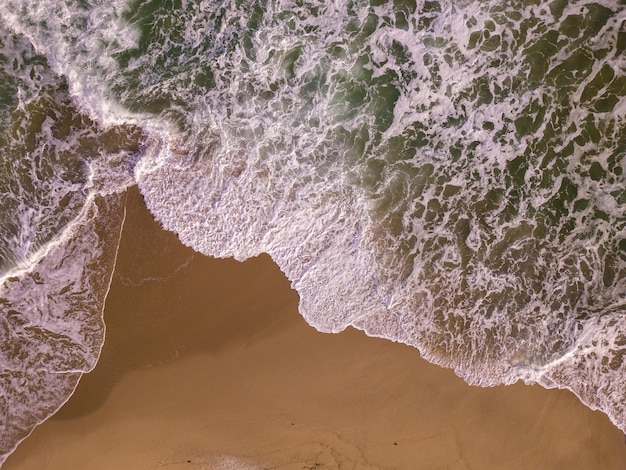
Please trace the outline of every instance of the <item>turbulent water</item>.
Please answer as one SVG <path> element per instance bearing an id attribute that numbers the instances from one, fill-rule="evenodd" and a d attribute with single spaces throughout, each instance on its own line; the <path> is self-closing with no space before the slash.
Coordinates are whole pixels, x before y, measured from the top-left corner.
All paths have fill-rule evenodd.
<path id="1" fill-rule="evenodd" d="M 471 383 L 485 385 L 523 381 L 573 390 L 589 407 L 602 410 L 626 432 L 626 5 L 620 1 L 372 1 L 4 0 L 0 4 L 0 235 L 0 452 L 6 457 L 36 424 L 46 419 L 70 396 L 81 374 L 94 367 L 103 341 L 102 313 L 123 220 L 122 191 L 136 183 L 155 217 L 185 243 L 204 254 L 242 259 L 267 251 L 279 265 L 301 297 L 300 312 L 312 326 L 333 333 L 351 324 L 371 334 L 416 346 L 427 360 L 450 367 Z"/>

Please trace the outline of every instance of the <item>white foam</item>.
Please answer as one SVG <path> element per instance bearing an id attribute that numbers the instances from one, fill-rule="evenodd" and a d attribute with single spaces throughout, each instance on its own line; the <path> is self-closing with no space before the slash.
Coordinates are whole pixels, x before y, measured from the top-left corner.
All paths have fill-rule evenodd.
<path id="1" fill-rule="evenodd" d="M 486 35 L 475 47 L 469 48 L 470 35 L 491 20 L 489 9 L 475 3 L 466 7 L 443 4 L 444 10 L 426 30 L 411 25 L 406 32 L 382 25 L 364 42 L 338 36 L 349 20 L 336 8 L 331 22 L 308 16 L 303 23 L 319 34 L 311 42 L 308 35 L 284 35 L 287 25 L 271 18 L 255 34 L 253 73 L 227 68 L 251 59 L 237 48 L 218 59 L 217 89 L 196 97 L 183 94 L 184 100 L 197 104 L 191 130 L 173 150 L 166 140 L 137 166 L 136 178 L 151 210 L 165 227 L 178 233 L 183 242 L 206 254 L 244 259 L 265 250 L 276 260 L 301 295 L 301 311 L 309 323 L 324 331 L 339 331 L 352 323 L 369 333 L 414 345 L 431 361 L 450 366 L 472 383 L 487 385 L 525 380 L 547 383 L 545 368 L 567 356 L 582 334 L 575 321 L 576 313 L 593 318 L 603 315 L 604 306 L 592 304 L 596 298 L 612 298 L 623 286 L 603 286 L 604 263 L 591 239 L 580 241 L 586 223 L 577 215 L 580 228 L 561 236 L 562 225 L 544 227 L 544 219 L 533 219 L 533 211 L 543 211 L 557 196 L 565 176 L 559 174 L 546 189 L 538 184 L 545 170 L 536 162 L 522 175 L 532 194 L 519 200 L 518 214 L 507 218 L 507 204 L 515 189 L 505 178 L 508 163 L 530 150 L 535 138 L 547 131 L 545 118 L 530 135 L 517 135 L 513 122 L 533 103 L 550 107 L 547 87 L 514 85 L 529 67 L 509 50 L 485 50 Z M 368 177 L 369 163 L 385 145 L 366 141 L 367 157 L 351 153 L 351 143 L 337 137 L 375 125 L 367 107 L 351 118 L 343 93 L 369 70 L 375 80 L 392 71 L 399 76 L 408 69 L 414 78 L 396 83 L 401 95 L 382 140 L 405 135 L 421 122 L 432 145 L 418 150 L 407 164 L 415 169 L 430 163 L 435 173 L 419 182 L 409 171 L 383 163 L 369 190 L 358 187 Z M 538 17 L 540 25 L 517 50 L 524 50 L 557 23 L 547 8 L 529 6 L 513 24 Z M 610 191 L 600 187 L 593 189 L 594 206 L 618 217 L 620 208 Z M 489 79 L 492 100 L 480 104 L 466 96 L 476 80 Z M 477 142 L 472 159 L 453 164 L 445 150 L 459 142 L 465 146 Z M 490 190 L 502 191 L 494 209 L 483 214 L 471 212 L 475 203 L 488 199 Z M 325 60 L 325 47 L 337 43 L 352 53 L 336 60 Z M 394 43 L 402 44 L 412 59 L 408 66 L 393 58 Z M 514 28 L 494 23 L 492 33 L 512 42 Z M 577 106 L 563 129 L 587 116 L 585 108 Z M 562 62 L 574 51 L 566 48 L 549 59 L 551 68 Z M 435 203 L 440 207 L 431 222 L 416 214 Z M 282 60 L 299 47 L 304 52 L 286 69 Z M 280 88 L 266 100 L 246 90 L 269 91 L 275 83 Z M 609 226 L 597 225 L 601 241 L 616 235 Z M 312 94 L 298 94 L 312 79 L 319 82 Z M 363 23 L 371 10 L 364 6 L 353 16 Z M 567 174 L 582 189 L 586 180 L 574 172 Z M 367 53 L 371 61 L 360 69 L 356 59 Z M 463 120 L 456 127 L 444 125 L 450 117 Z M 459 196 L 445 196 L 446 187 L 459 189 Z M 437 81 L 432 76 L 432 60 L 439 64 Z M 587 148 L 576 148 L 573 160 L 580 159 Z M 503 99 L 497 94 L 496 86 L 510 91 Z M 590 280 L 580 269 L 583 264 L 593 273 Z M 317 128 L 300 125 L 307 120 L 318 123 Z M 402 200 L 415 189 L 414 200 Z M 467 219 L 468 232 L 459 229 Z M 382 18 L 385 7 L 374 10 Z M 443 142 L 443 152 L 432 147 Z M 615 34 L 607 28 L 599 34 Z M 484 130 L 489 122 L 495 130 Z"/>
<path id="2" fill-rule="evenodd" d="M 49 64 L 55 72 L 67 78 L 70 92 L 89 115 L 104 125 L 113 125 L 131 121 L 133 115 L 117 104 L 111 95 L 111 83 L 105 77 L 114 78 L 118 65 L 114 59 L 115 55 L 136 46 L 139 38 L 138 29 L 122 19 L 128 7 L 127 1 L 117 0 L 110 2 L 91 2 L 83 7 L 53 0 L 43 0 L 35 4 L 25 0 L 10 0 L 0 4 L 0 16 L 7 25 L 16 32 L 27 37 L 38 52 L 46 56 Z"/>
<path id="3" fill-rule="evenodd" d="M 0 362 L 3 372 L 0 384 L 0 395 L 3 401 L 1 409 L 3 426 L 0 435 L 0 464 L 35 427 L 56 412 L 70 397 L 81 375 L 95 366 L 104 341 L 103 304 L 109 288 L 119 238 L 121 223 L 119 196 L 109 196 L 107 200 L 90 201 L 80 219 L 66 230 L 62 241 L 49 245 L 45 255 L 38 258 L 28 269 L 5 279 L 0 288 L 3 309 L 0 334 L 6 347 L 0 354 Z"/>

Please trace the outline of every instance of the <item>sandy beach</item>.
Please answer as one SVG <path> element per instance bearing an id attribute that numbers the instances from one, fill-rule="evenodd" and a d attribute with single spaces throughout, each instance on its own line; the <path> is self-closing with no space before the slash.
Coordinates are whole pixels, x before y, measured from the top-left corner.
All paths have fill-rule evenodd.
<path id="1" fill-rule="evenodd" d="M 95 371 L 83 377 L 73 397 L 56 416 L 37 428 L 7 461 L 2 470 L 207 469 L 511 469 L 626 469 L 626 446 L 623 435 L 603 414 L 586 409 L 571 392 L 521 385 L 485 389 L 468 386 L 451 372 L 424 362 L 416 350 L 349 330 L 337 335 L 322 334 L 307 325 L 297 313 L 297 295 L 269 257 L 262 256 L 243 263 L 206 258 L 181 245 L 173 234 L 160 230 L 134 190 L 128 194 L 128 213 L 116 270 L 106 307 L 107 339 Z"/>

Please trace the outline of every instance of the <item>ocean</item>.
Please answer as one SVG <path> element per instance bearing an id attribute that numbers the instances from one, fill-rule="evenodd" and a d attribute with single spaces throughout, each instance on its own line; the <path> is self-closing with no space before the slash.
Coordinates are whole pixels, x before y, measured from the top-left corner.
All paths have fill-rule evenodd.
<path id="1" fill-rule="evenodd" d="M 106 331 L 102 316 L 124 222 L 124 191 L 136 184 L 155 219 L 197 252 L 216 257 L 247 258 L 268 252 L 300 294 L 300 314 L 319 331 L 338 332 L 351 325 L 371 335 L 414 346 L 429 361 L 452 369 L 469 383 L 484 386 L 522 382 L 569 389 L 591 408 L 601 410 L 626 433 L 626 4 L 622 1 L 490 1 L 116 0 L 2 0 L 0 7 L 0 464 L 30 432 L 68 400 L 82 374 L 95 368 Z"/>

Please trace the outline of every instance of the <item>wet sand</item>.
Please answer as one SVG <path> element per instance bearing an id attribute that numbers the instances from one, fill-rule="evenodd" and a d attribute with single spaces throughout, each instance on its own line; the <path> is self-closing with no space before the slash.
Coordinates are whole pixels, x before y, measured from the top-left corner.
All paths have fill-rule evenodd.
<path id="1" fill-rule="evenodd" d="M 128 214 L 116 271 L 106 307 L 107 338 L 98 367 L 82 379 L 73 397 L 57 415 L 36 429 L 8 460 L 2 470 L 81 469 L 224 469 L 245 468 L 284 469 L 626 469 L 626 447 L 623 434 L 602 414 L 585 408 L 570 392 L 520 385 L 485 389 L 468 386 L 451 372 L 426 363 L 413 348 L 363 335 L 351 329 L 337 335 L 322 334 L 307 325 L 297 313 L 297 296 L 267 255 L 243 263 L 205 258 L 180 245 L 175 236 L 159 229 L 134 190 L 128 196 Z"/>

